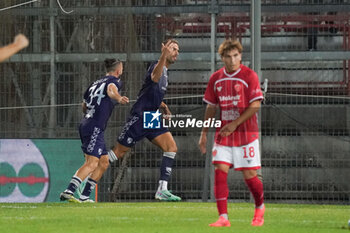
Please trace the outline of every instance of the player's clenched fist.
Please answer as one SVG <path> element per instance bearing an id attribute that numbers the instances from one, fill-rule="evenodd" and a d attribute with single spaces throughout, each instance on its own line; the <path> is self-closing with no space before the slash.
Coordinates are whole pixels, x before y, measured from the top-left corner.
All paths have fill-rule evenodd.
<path id="1" fill-rule="evenodd" d="M 18 34 L 14 39 L 13 43 L 12 43 L 0 48 L 0 62 L 1 62 L 7 59 L 18 52 L 22 49 L 28 46 L 29 42 L 27 38 L 22 34 Z"/>
<path id="2" fill-rule="evenodd" d="M 18 34 L 14 39 L 14 44 L 15 44 L 21 49 L 25 48 L 29 45 L 29 41 L 28 41 L 27 37 L 22 34 Z"/>

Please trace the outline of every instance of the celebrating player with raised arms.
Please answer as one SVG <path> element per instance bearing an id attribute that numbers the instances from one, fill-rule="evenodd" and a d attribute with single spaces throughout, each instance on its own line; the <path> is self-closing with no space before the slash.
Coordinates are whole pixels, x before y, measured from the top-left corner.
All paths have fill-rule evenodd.
<path id="1" fill-rule="evenodd" d="M 177 147 L 172 135 L 167 128 L 162 127 L 155 129 L 144 128 L 143 122 L 144 112 L 153 112 L 153 119 L 160 117 L 159 108 L 164 110 L 165 115 L 171 115 L 167 105 L 162 101 L 166 92 L 168 84 L 168 67 L 175 62 L 179 53 L 179 46 L 177 40 L 169 39 L 162 43 L 161 55 L 158 61 L 151 64 L 147 71 L 143 85 L 140 91 L 136 102 L 131 109 L 130 115 L 118 139 L 118 141 L 112 150 L 108 152 L 111 161 L 114 161 L 123 157 L 125 153 L 139 141 L 146 137 L 149 140 L 163 151 L 163 154 L 160 171 L 159 187 L 155 194 L 155 198 L 162 201 L 180 201 L 181 198 L 169 192 L 167 185 L 171 175 L 173 164 L 177 150 Z"/>
<path id="2" fill-rule="evenodd" d="M 130 101 L 128 98 L 119 94 L 122 86 L 122 82 L 120 76 L 123 72 L 123 63 L 116 59 L 105 59 L 105 67 L 107 72 L 106 76 L 102 77 L 91 84 L 87 89 L 84 95 L 83 106 L 84 117 L 81 122 L 79 127 L 79 131 L 82 144 L 81 148 L 84 152 L 86 161 L 77 171 L 72 178 L 66 190 L 60 194 L 60 198 L 62 201 L 66 200 L 74 202 L 84 202 L 89 201 L 89 197 L 97 182 L 98 182 L 109 165 L 109 162 L 104 137 L 104 132 L 109 118 L 114 108 L 117 103 L 126 104 Z M 84 179 L 88 177 L 90 175 L 78 201 L 73 195 Z"/>
<path id="3" fill-rule="evenodd" d="M 257 171 L 261 166 L 258 137 L 259 133 L 257 118 L 257 113 L 260 107 L 260 103 L 263 98 L 257 74 L 252 70 L 241 64 L 242 54 L 243 48 L 239 41 L 233 40 L 226 40 L 220 46 L 218 51 L 225 66 L 211 75 L 205 94 L 204 100 L 207 104 L 205 115 L 205 119 L 212 118 L 215 116 L 216 108 L 220 107 L 220 115 L 222 123 L 222 127 L 217 129 L 215 136 L 215 143 L 212 152 L 212 160 L 215 167 L 215 182 L 214 191 L 219 215 L 219 219 L 209 226 L 218 227 L 230 226 L 227 209 L 227 200 L 229 192 L 227 182 L 228 171 L 232 166 L 236 170 L 241 171 L 244 179 L 255 200 L 255 213 L 251 224 L 254 226 L 261 226 L 264 222 L 264 214 L 265 208 L 264 204 L 263 185 L 257 176 Z M 208 128 L 203 128 L 199 142 L 199 146 L 202 153 L 206 153 L 207 136 Z"/>

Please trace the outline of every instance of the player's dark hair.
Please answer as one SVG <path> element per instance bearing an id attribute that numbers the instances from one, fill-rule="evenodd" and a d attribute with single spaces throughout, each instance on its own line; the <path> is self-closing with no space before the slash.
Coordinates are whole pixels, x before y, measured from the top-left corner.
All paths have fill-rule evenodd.
<path id="1" fill-rule="evenodd" d="M 218 52 L 220 55 L 221 56 L 223 56 L 228 52 L 234 49 L 237 49 L 239 53 L 242 53 L 243 49 L 242 45 L 241 44 L 238 40 L 234 40 L 228 39 L 229 40 L 225 40 L 219 47 Z"/>
<path id="2" fill-rule="evenodd" d="M 107 72 L 115 71 L 117 67 L 121 62 L 119 59 L 114 59 L 116 58 L 108 59 L 108 58 L 104 60 L 104 64 Z"/>

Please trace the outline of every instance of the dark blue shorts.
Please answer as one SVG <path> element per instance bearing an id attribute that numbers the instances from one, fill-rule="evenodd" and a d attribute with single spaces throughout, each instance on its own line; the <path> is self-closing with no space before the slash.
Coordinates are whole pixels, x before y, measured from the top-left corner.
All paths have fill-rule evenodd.
<path id="1" fill-rule="evenodd" d="M 104 137 L 104 131 L 100 128 L 94 124 L 88 123 L 81 123 L 79 127 L 79 131 L 82 144 L 81 148 L 84 153 L 99 158 L 103 155 L 107 155 L 107 151 L 105 142 Z"/>
<path id="2" fill-rule="evenodd" d="M 119 136 L 117 141 L 122 145 L 128 147 L 132 147 L 139 141 L 146 137 L 149 141 L 151 141 L 158 136 L 163 134 L 169 132 L 168 128 L 165 128 L 161 126 L 161 128 L 157 129 L 144 129 L 143 126 L 143 118 L 137 115 L 131 115 L 128 119 L 122 130 L 121 134 Z"/>

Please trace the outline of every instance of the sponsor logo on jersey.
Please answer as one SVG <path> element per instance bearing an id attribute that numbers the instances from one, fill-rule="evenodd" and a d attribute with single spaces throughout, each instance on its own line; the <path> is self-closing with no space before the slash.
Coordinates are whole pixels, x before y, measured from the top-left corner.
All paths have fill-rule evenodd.
<path id="1" fill-rule="evenodd" d="M 219 100 L 222 101 L 233 101 L 231 100 L 239 101 L 240 99 L 240 95 L 235 95 L 237 96 L 219 96 Z"/>
<path id="2" fill-rule="evenodd" d="M 240 99 L 241 95 L 237 95 L 235 96 L 219 96 L 220 103 L 221 102 L 225 102 L 230 101 L 230 103 L 226 104 L 228 103 L 224 104 L 221 104 L 221 106 L 230 106 L 231 104 L 235 106 L 237 106 L 240 101 Z"/>
<path id="3" fill-rule="evenodd" d="M 219 96 L 219 100 L 222 101 L 230 101 L 234 99 L 234 97 L 232 96 Z"/>
<path id="4" fill-rule="evenodd" d="M 231 110 L 223 110 L 221 113 L 221 119 L 224 121 L 229 121 L 236 120 L 239 116 L 240 118 L 240 114 L 238 110 L 233 109 Z"/>
<path id="5" fill-rule="evenodd" d="M 252 95 L 261 94 L 262 94 L 262 92 L 260 88 L 258 88 L 252 91 Z"/>
<path id="6" fill-rule="evenodd" d="M 240 101 L 240 95 L 236 95 L 234 98 L 233 103 L 232 101 L 233 105 L 237 106 L 237 105 Z"/>

